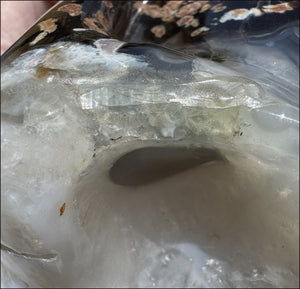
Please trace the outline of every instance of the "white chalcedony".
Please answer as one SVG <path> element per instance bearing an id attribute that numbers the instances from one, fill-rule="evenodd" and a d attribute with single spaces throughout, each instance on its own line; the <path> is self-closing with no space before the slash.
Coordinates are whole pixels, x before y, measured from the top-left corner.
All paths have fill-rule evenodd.
<path id="1" fill-rule="evenodd" d="M 228 41 L 228 50 L 244 61 L 227 61 L 220 63 L 202 59 L 190 59 L 163 48 L 148 47 L 147 53 L 136 55 L 129 48 L 122 50 L 123 42 L 105 40 L 95 42 L 95 46 L 61 42 L 23 54 L 8 67 L 3 67 L 1 101 L 1 139 L 2 153 L 1 170 L 2 287 L 182 287 L 238 287 L 269 286 L 290 287 L 298 285 L 298 242 L 299 230 L 298 163 L 299 133 L 298 108 L 291 101 L 299 85 L 291 75 L 297 67 L 274 48 L 246 45 L 242 49 Z M 227 48 L 220 38 L 221 44 L 210 39 L 210 46 Z M 274 60 L 280 62 L 281 71 L 279 75 Z"/>

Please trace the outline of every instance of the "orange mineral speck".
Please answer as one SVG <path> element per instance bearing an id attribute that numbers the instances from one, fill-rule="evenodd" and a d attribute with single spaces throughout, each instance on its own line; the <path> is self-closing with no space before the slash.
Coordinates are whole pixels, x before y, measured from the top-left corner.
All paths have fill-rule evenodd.
<path id="1" fill-rule="evenodd" d="M 66 12 L 71 16 L 77 16 L 81 14 L 82 13 L 82 9 L 81 5 L 77 4 L 67 4 L 63 6 L 62 5 L 59 9 L 58 7 L 58 11 Z"/>
<path id="2" fill-rule="evenodd" d="M 66 205 L 66 203 L 65 203 L 61 206 L 60 211 L 60 215 L 61 217 L 64 213 Z"/>
<path id="3" fill-rule="evenodd" d="M 151 32 L 156 36 L 154 37 L 161 38 L 166 32 L 166 30 L 164 25 L 158 25 L 153 27 L 152 26 Z"/>
<path id="4" fill-rule="evenodd" d="M 265 13 L 283 13 L 290 10 L 293 10 L 293 7 L 290 6 L 288 2 L 287 3 L 283 3 L 274 5 L 266 5 L 262 8 Z"/>
<path id="5" fill-rule="evenodd" d="M 57 19 L 51 18 L 48 19 L 39 23 L 38 25 L 40 26 L 41 30 L 46 32 L 51 33 L 55 31 L 57 27 L 58 26 L 54 23 L 58 20 Z"/>

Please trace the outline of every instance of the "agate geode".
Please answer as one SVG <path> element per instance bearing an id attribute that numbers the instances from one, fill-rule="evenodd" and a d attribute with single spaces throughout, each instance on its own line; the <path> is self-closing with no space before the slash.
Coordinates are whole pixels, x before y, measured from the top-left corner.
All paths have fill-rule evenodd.
<path id="1" fill-rule="evenodd" d="M 1 144 L 2 148 L 1 181 L 1 282 L 4 287 L 278 287 L 296 287 L 299 281 L 299 99 L 299 11 L 297 2 L 257 1 L 64 1 L 53 8 L 2 56 L 1 103 Z"/>

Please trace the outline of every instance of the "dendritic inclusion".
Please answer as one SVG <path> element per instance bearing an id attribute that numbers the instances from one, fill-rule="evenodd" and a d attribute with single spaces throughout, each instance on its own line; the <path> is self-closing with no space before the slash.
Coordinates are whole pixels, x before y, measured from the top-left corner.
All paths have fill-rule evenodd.
<path id="1" fill-rule="evenodd" d="M 154 46 L 135 47 L 131 48 L 115 40 L 95 41 L 94 46 L 61 42 L 25 53 L 8 66 L 2 68 L 1 125 L 2 167 L 2 242 L 7 248 L 2 266 L 19 285 L 40 286 L 99 286 L 160 287 L 183 286 L 187 287 L 246 286 L 294 286 L 298 279 L 297 259 L 298 213 L 298 125 L 297 108 L 274 96 L 261 74 L 249 78 L 250 70 L 242 72 L 245 66 L 226 66 Z M 148 178 L 145 174 L 157 173 L 162 167 L 169 171 L 168 162 L 181 168 L 163 178 Z M 143 179 L 152 181 L 143 183 Z"/>

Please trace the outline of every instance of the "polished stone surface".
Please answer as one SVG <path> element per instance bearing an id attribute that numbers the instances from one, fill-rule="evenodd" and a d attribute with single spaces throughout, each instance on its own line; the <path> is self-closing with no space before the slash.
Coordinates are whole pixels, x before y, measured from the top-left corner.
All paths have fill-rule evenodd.
<path id="1" fill-rule="evenodd" d="M 299 281 L 299 47 L 298 7 L 296 2 L 232 1 L 169 1 L 144 2 L 110 1 L 65 1 L 56 6 L 3 55 L 1 81 L 1 282 L 3 287 L 272 287 L 296 287 Z"/>

